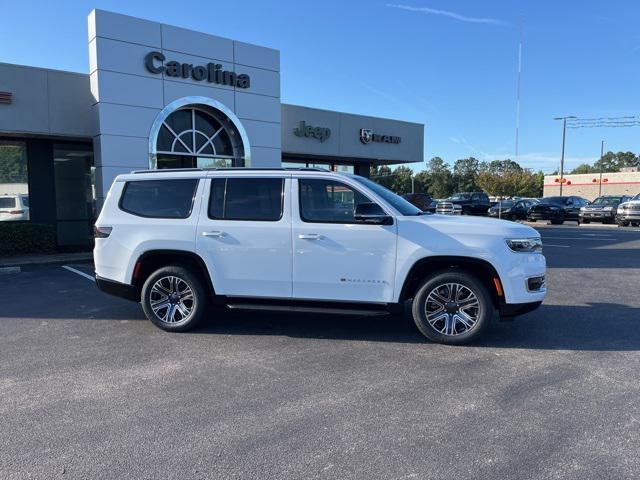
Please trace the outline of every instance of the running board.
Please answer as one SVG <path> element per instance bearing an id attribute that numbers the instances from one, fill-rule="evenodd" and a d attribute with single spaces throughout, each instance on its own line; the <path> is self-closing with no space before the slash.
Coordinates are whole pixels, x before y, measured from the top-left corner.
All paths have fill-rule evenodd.
<path id="1" fill-rule="evenodd" d="M 388 315 L 390 311 L 384 310 L 363 309 L 353 308 L 325 307 L 317 306 L 319 307 L 308 306 L 273 304 L 230 303 L 225 305 L 231 310 L 247 310 L 270 311 L 283 311 L 297 313 L 313 313 L 343 315 L 374 316 Z"/>

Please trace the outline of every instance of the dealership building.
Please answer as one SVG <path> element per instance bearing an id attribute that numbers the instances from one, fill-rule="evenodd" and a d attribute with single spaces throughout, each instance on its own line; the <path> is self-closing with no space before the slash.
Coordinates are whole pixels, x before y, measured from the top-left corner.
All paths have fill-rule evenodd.
<path id="1" fill-rule="evenodd" d="M 89 245 L 92 222 L 115 176 L 135 170 L 192 167 L 212 168 L 241 167 L 316 167 L 368 176 L 371 165 L 423 162 L 424 128 L 422 124 L 284 104 L 280 100 L 280 54 L 278 50 L 96 9 L 88 16 L 88 47 L 90 71 L 84 74 L 0 63 L 0 220 L 26 221 L 55 225 L 59 246 Z M 10 209 L 23 212 L 22 217 L 8 218 Z"/>

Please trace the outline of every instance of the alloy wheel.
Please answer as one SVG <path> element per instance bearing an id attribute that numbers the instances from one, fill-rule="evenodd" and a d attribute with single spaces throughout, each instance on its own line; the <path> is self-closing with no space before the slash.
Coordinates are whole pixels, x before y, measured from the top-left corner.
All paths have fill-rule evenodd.
<path id="1" fill-rule="evenodd" d="M 156 281 L 150 291 L 149 303 L 152 310 L 157 319 L 164 323 L 176 325 L 188 321 L 195 308 L 195 299 L 193 291 L 186 281 L 176 276 L 165 276 Z"/>
<path id="2" fill-rule="evenodd" d="M 480 311 L 480 303 L 475 293 L 467 287 L 459 283 L 447 283 L 436 286 L 428 295 L 425 304 L 425 312 L 427 321 L 432 328 L 441 334 L 449 336 L 456 336 L 467 332 L 474 328 L 478 322 Z"/>

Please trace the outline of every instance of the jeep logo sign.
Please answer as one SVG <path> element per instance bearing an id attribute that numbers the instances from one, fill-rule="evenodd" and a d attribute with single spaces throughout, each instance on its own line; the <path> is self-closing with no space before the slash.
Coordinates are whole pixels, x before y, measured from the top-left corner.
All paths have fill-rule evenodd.
<path id="1" fill-rule="evenodd" d="M 294 129 L 294 134 L 299 137 L 315 138 L 322 142 L 323 142 L 329 138 L 331 134 L 331 130 L 329 128 L 308 126 L 305 121 L 300 121 L 298 127 Z"/>
<path id="2" fill-rule="evenodd" d="M 372 129 L 366 129 L 362 128 L 364 129 L 360 129 L 360 141 L 364 144 L 368 144 L 372 142 L 386 143 L 390 143 L 397 144 L 401 143 L 401 137 L 399 136 L 382 135 L 374 133 Z"/>
<path id="3" fill-rule="evenodd" d="M 232 86 L 245 89 L 250 87 L 250 77 L 246 74 L 236 74 L 235 72 L 222 70 L 222 64 L 209 63 L 205 66 L 200 66 L 187 63 L 182 63 L 175 61 L 170 61 L 163 64 L 166 58 L 163 53 L 156 51 L 152 51 L 145 56 L 144 61 L 146 69 L 151 73 L 156 74 L 160 74 L 164 72 L 167 76 L 172 77 L 191 78 L 196 81 L 205 81 L 213 83 Z"/>

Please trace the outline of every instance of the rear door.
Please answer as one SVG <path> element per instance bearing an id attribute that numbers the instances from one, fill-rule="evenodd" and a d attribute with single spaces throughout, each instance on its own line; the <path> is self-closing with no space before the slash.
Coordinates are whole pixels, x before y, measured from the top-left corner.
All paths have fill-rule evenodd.
<path id="1" fill-rule="evenodd" d="M 197 253 L 206 261 L 217 295 L 281 298 L 291 298 L 292 251 L 290 202 L 285 202 L 290 190 L 290 178 L 279 171 L 278 175 L 265 174 L 258 176 L 239 175 L 213 176 L 208 179 L 205 189 L 205 199 L 202 203 L 196 238 Z"/>
<path id="2" fill-rule="evenodd" d="M 340 178 L 322 178 L 315 176 L 293 180 L 292 189 L 293 212 L 292 231 L 294 249 L 293 266 L 293 297 L 297 299 L 315 299 L 385 303 L 392 301 L 395 272 L 397 228 L 395 220 L 393 225 L 378 225 L 354 223 L 354 211 L 356 204 L 376 201 L 361 193 L 357 187 L 349 185 Z"/>

